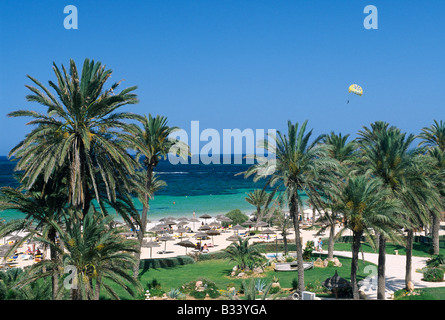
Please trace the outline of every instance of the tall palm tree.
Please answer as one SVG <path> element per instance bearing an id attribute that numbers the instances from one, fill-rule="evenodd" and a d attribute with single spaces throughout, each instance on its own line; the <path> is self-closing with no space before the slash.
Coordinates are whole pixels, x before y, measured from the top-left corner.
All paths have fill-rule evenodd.
<path id="1" fill-rule="evenodd" d="M 69 202 L 78 209 L 80 215 L 88 213 L 92 197 L 100 200 L 98 186 L 101 182 L 110 201 L 116 198 L 116 187 L 130 185 L 129 175 L 133 173 L 136 163 L 126 150 L 119 132 L 128 125 L 125 120 L 134 118 L 133 114 L 116 111 L 123 106 L 139 102 L 134 94 L 135 86 L 116 92 L 120 82 L 112 84 L 109 89 L 104 87 L 113 72 L 100 63 L 85 59 L 80 77 L 74 60 L 70 60 L 69 71 L 62 65 L 61 71 L 54 62 L 53 69 L 58 83 L 48 81 L 55 94 L 33 77 L 27 76 L 36 86 L 25 86 L 32 92 L 26 97 L 29 102 L 36 102 L 46 108 L 46 112 L 42 113 L 36 111 L 24 110 L 15 111 L 8 114 L 9 117 L 32 117 L 28 125 L 36 126 L 21 142 L 10 151 L 9 156 L 18 161 L 15 169 L 23 172 L 23 181 L 27 190 L 34 185 L 38 176 L 42 175 L 46 183 L 57 168 L 68 166 Z"/>
<path id="2" fill-rule="evenodd" d="M 141 290 L 139 282 L 135 280 L 127 272 L 129 266 L 133 265 L 136 261 L 133 254 L 138 250 L 136 241 L 123 238 L 120 234 L 125 230 L 121 228 L 110 228 L 111 216 L 103 217 L 93 210 L 88 211 L 83 220 L 77 219 L 75 211 L 67 209 L 65 215 L 65 219 L 63 227 L 56 223 L 52 222 L 58 233 L 64 248 L 58 248 L 61 259 L 55 263 L 51 261 L 42 261 L 31 266 L 27 278 L 20 285 L 25 285 L 33 281 L 52 275 L 55 270 L 67 270 L 68 266 L 73 267 L 72 281 L 69 285 L 72 300 L 98 300 L 102 289 L 112 298 L 119 299 L 118 295 L 110 284 L 112 281 L 132 295 Z M 63 294 L 63 289 L 68 289 L 66 282 L 57 294 Z M 43 238 L 39 241 L 50 244 L 47 240 Z"/>
<path id="3" fill-rule="evenodd" d="M 445 122 L 441 121 L 434 120 L 434 123 L 429 127 L 424 127 L 418 137 L 421 139 L 419 146 L 426 146 L 429 154 L 432 158 L 436 160 L 436 167 L 439 171 L 443 170 L 444 166 L 443 159 L 443 155 L 445 152 Z M 436 214 L 432 214 L 432 234 L 433 250 L 435 255 L 439 254 L 439 239 L 440 221 L 440 217 Z M 444 180 L 440 175 L 435 175 L 435 179 L 439 192 L 442 192 L 441 197 L 443 203 L 445 200 L 443 192 L 442 193 Z M 444 205 L 440 209 L 440 211 L 443 211 Z"/>
<path id="4" fill-rule="evenodd" d="M 245 200 L 256 208 L 256 212 L 255 216 L 257 220 L 261 220 L 261 210 L 267 201 L 268 195 L 266 191 L 262 189 L 256 189 L 252 192 L 249 192 L 245 198 Z"/>
<path id="5" fill-rule="evenodd" d="M 168 154 L 171 153 L 186 157 L 190 154 L 188 145 L 177 139 L 172 138 L 171 134 L 178 130 L 178 127 L 169 127 L 167 117 L 158 115 L 154 117 L 150 114 L 147 116 L 138 116 L 137 119 L 142 126 L 132 125 L 127 128 L 129 134 L 128 137 L 133 149 L 137 151 L 137 159 L 142 159 L 144 171 L 143 184 L 146 189 L 154 191 L 156 188 L 153 183 L 154 171 L 159 162 L 162 158 L 166 159 Z M 138 233 L 139 245 L 141 249 L 144 235 L 146 230 L 147 218 L 147 214 L 149 210 L 149 200 L 153 193 L 145 192 L 139 196 L 143 205 L 140 229 Z M 134 273 L 134 277 L 138 276 L 139 267 L 135 265 Z M 137 255 L 137 260 L 140 261 L 140 251 Z"/>
<path id="6" fill-rule="evenodd" d="M 403 133 L 397 128 L 382 122 L 377 122 L 371 125 L 371 129 L 364 127 L 364 130 L 359 132 L 359 139 L 364 167 L 369 175 L 382 179 L 384 187 L 389 189 L 392 193 L 392 197 L 402 200 L 403 206 L 402 213 L 405 217 L 406 225 L 394 225 L 394 230 L 404 227 L 407 232 L 406 243 L 407 254 L 406 265 L 406 285 L 411 279 L 411 265 L 413 234 L 413 230 L 429 222 L 429 211 L 428 207 L 437 202 L 437 196 L 430 180 L 425 172 L 428 171 L 426 157 L 411 147 L 416 136 Z M 379 299 L 384 299 L 385 285 L 385 264 L 386 242 L 385 236 L 381 236 L 379 240 L 378 296 Z"/>
<path id="7" fill-rule="evenodd" d="M 23 190 L 23 186 L 16 189 L 9 187 L 3 187 L 0 191 L 0 210 L 13 210 L 21 212 L 25 215 L 23 219 L 15 219 L 7 222 L 0 227 L 0 238 L 17 231 L 27 231 L 26 235 L 12 246 L 10 251 L 14 252 L 19 247 L 36 235 L 46 238 L 53 244 L 50 247 L 50 259 L 55 262 L 58 258 L 58 253 L 55 248 L 56 244 L 56 230 L 48 221 L 53 221 L 60 222 L 61 211 L 66 205 L 68 197 L 66 185 L 63 179 L 50 179 L 45 183 L 40 176 L 30 190 Z M 52 287 L 53 299 L 56 298 L 55 294 L 58 290 L 58 279 L 59 275 L 55 273 L 52 280 Z"/>
<path id="8" fill-rule="evenodd" d="M 368 239 L 373 240 L 373 235 L 369 234 L 369 230 L 373 229 L 388 236 L 392 235 L 390 225 L 394 223 L 393 219 L 396 217 L 401 204 L 398 200 L 393 198 L 389 189 L 383 187 L 381 179 L 377 178 L 370 179 L 364 175 L 356 176 L 351 175 L 343 179 L 339 180 L 339 183 L 334 185 L 329 191 L 330 196 L 334 199 L 333 204 L 334 211 L 343 213 L 345 220 L 345 226 L 353 232 L 351 272 L 351 283 L 353 290 L 353 299 L 359 299 L 357 280 L 358 257 L 361 244 L 361 238 L 366 235 Z"/>
<path id="9" fill-rule="evenodd" d="M 445 151 L 445 122 L 441 121 L 434 120 L 434 124 L 429 127 L 424 127 L 419 135 L 422 140 L 419 145 L 424 145 L 430 147 L 438 146 L 440 150 Z"/>
<path id="10" fill-rule="evenodd" d="M 329 157 L 339 162 L 339 170 L 333 174 L 334 181 L 328 183 L 327 189 L 329 189 L 331 185 L 339 183 L 339 181 L 354 164 L 357 148 L 356 142 L 352 140 L 348 142 L 349 134 L 344 136 L 340 133 L 336 134 L 332 132 L 328 135 L 324 136 L 322 141 L 327 147 Z M 338 217 L 338 213 L 332 210 L 323 210 L 323 215 L 320 220 L 326 224 L 319 230 L 322 232 L 329 227 L 328 259 L 332 259 L 333 255 L 335 239 L 335 228 Z"/>
<path id="11" fill-rule="evenodd" d="M 289 206 L 290 215 L 294 225 L 298 267 L 298 281 L 300 290 L 304 291 L 304 273 L 302 249 L 302 245 L 300 237 L 299 216 L 303 209 L 303 201 L 300 192 L 305 192 L 314 204 L 321 204 L 320 194 L 318 189 L 331 172 L 337 169 L 337 163 L 333 160 L 327 157 L 326 149 L 321 145 L 317 143 L 321 140 L 321 136 L 317 138 L 311 143 L 309 141 L 312 135 L 312 130 L 306 133 L 307 121 L 305 121 L 300 128 L 298 122 L 294 125 L 289 120 L 287 135 L 277 131 L 277 137 L 270 135 L 259 147 L 268 150 L 268 154 L 275 153 L 276 158 L 269 161 L 259 161 L 248 169 L 245 173 L 245 178 L 254 175 L 254 182 L 262 178 L 267 178 L 266 184 L 274 187 L 283 189 Z"/>

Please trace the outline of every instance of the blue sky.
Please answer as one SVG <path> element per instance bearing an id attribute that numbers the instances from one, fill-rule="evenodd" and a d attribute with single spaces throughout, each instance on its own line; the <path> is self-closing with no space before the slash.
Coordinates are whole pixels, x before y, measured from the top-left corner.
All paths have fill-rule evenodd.
<path id="1" fill-rule="evenodd" d="M 359 129 L 377 120 L 384 120 L 409 132 L 418 133 L 422 127 L 431 125 L 434 119 L 444 119 L 445 101 L 445 42 L 444 1 L 376 1 L 218 0 L 96 1 L 16 1 L 0 1 L 0 155 L 4 155 L 29 132 L 25 119 L 8 119 L 5 114 L 18 109 L 30 109 L 44 111 L 43 107 L 26 101 L 27 90 L 24 84 L 31 84 L 26 75 L 32 75 L 45 84 L 54 78 L 52 63 L 68 65 L 70 57 L 80 66 L 85 58 L 98 60 L 114 71 L 112 82 L 125 79 L 120 88 L 137 85 L 140 103 L 124 109 L 131 112 L 167 115 L 170 124 L 180 126 L 189 132 L 191 120 L 200 120 L 200 129 L 213 128 L 218 130 L 240 128 L 286 130 L 287 121 L 300 122 L 307 120 L 316 135 L 333 131 L 354 136 Z M 378 8 L 378 30 L 368 30 L 363 27 L 364 7 L 371 4 Z M 75 5 L 78 10 L 78 30 L 66 30 L 62 24 L 66 15 L 62 12 L 66 5 Z M 347 93 L 348 85 L 356 83 L 363 87 L 364 95 L 360 97 Z"/>

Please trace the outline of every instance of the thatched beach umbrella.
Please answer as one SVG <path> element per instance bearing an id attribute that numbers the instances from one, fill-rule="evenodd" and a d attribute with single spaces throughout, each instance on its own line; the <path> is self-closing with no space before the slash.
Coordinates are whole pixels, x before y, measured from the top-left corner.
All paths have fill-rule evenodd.
<path id="1" fill-rule="evenodd" d="M 237 233 L 241 230 L 245 230 L 245 228 L 238 224 L 236 225 L 233 227 L 232 226 L 232 230 L 237 231 Z"/>
<path id="2" fill-rule="evenodd" d="M 142 247 L 145 247 L 150 248 L 150 259 L 152 256 L 152 248 L 155 247 L 160 247 L 160 246 L 157 242 L 151 241 L 145 241 L 145 239 L 142 243 Z"/>
<path id="3" fill-rule="evenodd" d="M 203 238 L 207 238 L 208 237 L 207 233 L 201 232 L 199 232 L 195 234 L 194 238 L 198 238 L 197 239 L 199 238 L 200 242 L 201 245 Z"/>
<path id="4" fill-rule="evenodd" d="M 211 218 L 213 217 L 207 214 L 203 214 L 205 215 L 200 215 L 202 216 L 198 217 L 205 220 L 206 223 L 206 220 Z"/>
<path id="5" fill-rule="evenodd" d="M 233 234 L 227 238 L 226 239 L 226 240 L 231 241 L 237 241 L 241 238 L 240 236 L 236 234 Z"/>
<path id="6" fill-rule="evenodd" d="M 165 235 L 164 235 L 160 237 L 159 240 L 164 242 L 164 251 L 163 251 L 165 254 L 166 250 L 166 243 L 167 241 L 171 241 L 174 240 L 171 236 Z"/>
<path id="7" fill-rule="evenodd" d="M 221 224 L 217 222 L 213 222 L 209 224 L 210 227 L 215 228 L 220 228 L 221 226 Z"/>
<path id="8" fill-rule="evenodd" d="M 200 222 L 200 220 L 195 218 L 191 218 L 193 219 L 188 219 L 190 220 L 188 221 L 193 223 L 193 230 L 195 230 L 195 222 Z"/>
<path id="9" fill-rule="evenodd" d="M 269 229 L 266 229 L 262 231 L 261 230 L 260 234 L 265 234 L 269 237 L 270 234 L 276 234 L 273 230 Z M 278 249 L 277 242 L 277 240 L 278 240 L 277 237 L 275 242 L 276 248 L 276 255 L 275 257 L 279 256 L 277 254 Z"/>
<path id="10" fill-rule="evenodd" d="M 268 223 L 267 223 L 263 221 L 259 221 L 256 223 L 256 227 L 263 227 L 268 226 Z"/>
<path id="11" fill-rule="evenodd" d="M 212 240 L 212 244 L 214 244 L 213 236 L 214 237 L 216 235 L 220 235 L 220 232 L 217 230 L 213 230 L 211 229 L 207 231 L 206 232 L 207 235 L 211 236 Z"/>
<path id="12" fill-rule="evenodd" d="M 192 242 L 188 240 L 183 240 L 185 241 L 181 241 L 177 243 L 174 244 L 177 245 L 178 245 L 186 248 L 186 252 L 185 252 L 187 255 L 187 248 L 196 248 L 196 245 Z"/>
<path id="13" fill-rule="evenodd" d="M 160 221 L 164 221 L 163 222 L 167 221 L 171 221 L 176 220 L 176 218 L 172 216 L 167 216 L 169 217 L 165 217 L 158 220 Z"/>
<path id="14" fill-rule="evenodd" d="M 177 228 L 175 231 L 178 233 L 180 233 L 180 237 L 182 241 L 183 233 L 186 233 L 188 230 L 186 228 L 180 227 L 182 228 Z"/>
<path id="15" fill-rule="evenodd" d="M 206 225 L 203 225 L 199 228 L 197 229 L 200 231 L 206 231 L 211 229 L 209 225 L 205 224 Z"/>

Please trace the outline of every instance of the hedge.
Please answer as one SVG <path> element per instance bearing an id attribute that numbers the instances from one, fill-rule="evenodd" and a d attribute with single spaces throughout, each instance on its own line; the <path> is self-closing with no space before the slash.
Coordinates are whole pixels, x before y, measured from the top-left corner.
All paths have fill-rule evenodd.
<path id="1" fill-rule="evenodd" d="M 149 269 L 168 268 L 174 267 L 180 265 L 192 264 L 196 262 L 191 258 L 193 257 L 181 255 L 183 256 L 172 257 L 170 258 L 142 259 L 140 262 L 140 268 L 144 269 L 145 270 Z"/>

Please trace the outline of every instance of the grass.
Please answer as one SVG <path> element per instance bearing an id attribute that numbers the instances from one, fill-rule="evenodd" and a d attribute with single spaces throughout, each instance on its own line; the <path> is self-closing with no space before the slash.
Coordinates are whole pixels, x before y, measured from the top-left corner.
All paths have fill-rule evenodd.
<path id="1" fill-rule="evenodd" d="M 445 300 L 445 287 L 438 287 L 436 288 L 426 288 L 418 289 L 414 290 L 415 294 L 413 295 L 408 294 L 406 290 L 400 290 L 396 292 L 395 291 L 394 298 L 396 300 Z"/>
<path id="2" fill-rule="evenodd" d="M 413 245 L 413 256 L 424 257 L 429 257 L 431 256 L 429 252 L 431 247 L 431 244 L 417 243 L 416 241 Z M 398 250 L 398 255 L 406 255 L 406 251 L 405 247 L 400 245 L 388 242 L 386 246 L 386 254 L 394 254 L 394 250 Z M 335 243 L 334 250 L 339 251 L 351 251 L 351 243 Z M 365 242 L 366 243 L 362 243 L 362 248 L 365 253 L 376 253 L 379 251 L 374 250 L 370 244 Z M 445 249 L 440 247 L 440 254 L 445 255 Z M 328 247 L 323 246 L 325 250 Z"/>
<path id="3" fill-rule="evenodd" d="M 155 279 L 161 286 L 163 291 L 167 292 L 172 289 L 181 287 L 183 284 L 203 278 L 207 279 L 215 283 L 218 288 L 224 290 L 233 286 L 238 290 L 243 280 L 235 278 L 229 276 L 232 269 L 235 264 L 224 259 L 214 259 L 216 260 L 201 261 L 197 263 L 184 265 L 168 268 L 150 269 L 141 275 L 140 281 L 145 291 L 147 288 L 147 284 L 152 282 Z M 323 282 L 327 278 L 333 276 L 336 269 L 340 277 L 350 280 L 350 272 L 351 258 L 338 257 L 343 266 L 339 268 L 334 267 L 320 268 L 316 268 L 305 271 L 305 285 L 312 285 Z M 297 272 L 277 272 L 270 270 L 260 276 L 268 283 L 271 282 L 273 277 L 278 277 L 282 288 L 292 288 L 292 281 L 298 276 Z M 359 260 L 359 265 L 358 282 L 369 275 L 363 273 L 364 266 L 372 264 Z M 122 299 L 133 299 L 129 295 L 120 288 L 114 287 Z M 107 299 L 104 296 L 100 298 Z"/>

